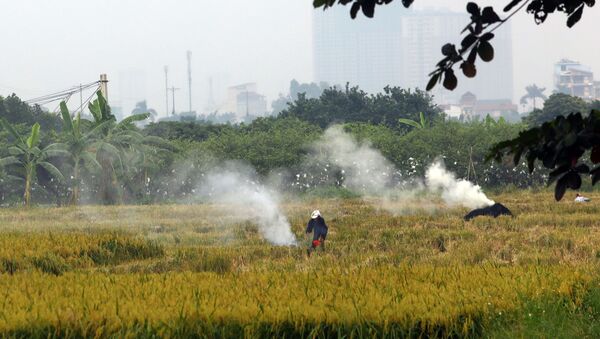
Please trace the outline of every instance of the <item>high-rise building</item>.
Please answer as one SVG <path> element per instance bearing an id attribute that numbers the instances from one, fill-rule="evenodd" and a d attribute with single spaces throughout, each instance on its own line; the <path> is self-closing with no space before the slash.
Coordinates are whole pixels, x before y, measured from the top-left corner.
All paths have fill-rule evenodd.
<path id="1" fill-rule="evenodd" d="M 360 15 L 354 20 L 350 19 L 348 9 L 341 6 L 323 11 L 315 11 L 313 21 L 314 64 L 316 81 L 325 81 L 332 84 L 343 85 L 348 82 L 372 93 L 378 92 L 388 85 L 424 89 L 429 79 L 428 75 L 442 57 L 441 47 L 449 42 L 459 46 L 463 37 L 460 33 L 469 21 L 468 14 L 442 10 L 416 10 L 406 9 L 395 2 L 378 10 L 374 19 L 367 19 Z M 452 92 L 444 90 L 439 85 L 433 92 L 439 102 L 458 102 L 461 95 L 468 91 L 473 93 L 482 99 L 513 99 L 512 45 L 510 25 L 507 23 L 497 31 L 492 43 L 495 48 L 495 58 L 489 65 L 481 61 L 477 61 L 478 77 L 471 79 L 465 78 L 459 68 L 454 69 L 459 77 L 459 87 Z"/>
<path id="2" fill-rule="evenodd" d="M 562 59 L 554 66 L 554 86 L 559 92 L 580 97 L 586 100 L 593 100 L 597 98 L 596 87 L 593 73 L 590 67 L 580 64 L 579 62 L 566 59 Z"/>
<path id="3" fill-rule="evenodd" d="M 132 111 L 136 106 L 137 103 L 146 100 L 146 74 L 143 70 L 135 69 L 130 69 L 119 72 L 118 91 L 119 97 L 119 101 L 122 111 L 121 118 L 124 118 L 130 115 Z"/>
<path id="4" fill-rule="evenodd" d="M 220 112 L 227 113 L 235 113 L 238 119 L 243 119 L 248 116 L 264 116 L 267 111 L 267 105 L 266 98 L 262 95 L 258 94 L 258 87 L 256 83 L 247 83 L 228 87 L 228 100 Z"/>

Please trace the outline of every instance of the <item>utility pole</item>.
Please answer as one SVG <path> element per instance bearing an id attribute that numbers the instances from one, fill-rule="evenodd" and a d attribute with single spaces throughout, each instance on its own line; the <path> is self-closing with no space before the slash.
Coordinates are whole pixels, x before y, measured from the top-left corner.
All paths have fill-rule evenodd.
<path id="1" fill-rule="evenodd" d="M 188 75 L 188 81 L 189 101 L 189 112 L 191 115 L 192 109 L 192 75 L 191 64 L 192 52 L 187 50 Z"/>
<path id="2" fill-rule="evenodd" d="M 172 92 L 172 114 L 174 117 L 175 113 L 175 91 L 179 90 L 181 88 L 175 88 L 174 86 L 168 89 L 169 90 Z"/>
<path id="3" fill-rule="evenodd" d="M 168 77 L 168 66 L 164 66 L 165 80 L 165 86 L 166 110 L 165 112 L 168 117 L 169 111 L 169 96 Z"/>
<path id="4" fill-rule="evenodd" d="M 80 112 L 84 111 L 83 110 L 83 97 L 82 92 L 83 90 L 81 82 L 79 87 L 80 101 Z"/>
<path id="5" fill-rule="evenodd" d="M 102 94 L 108 103 L 108 82 L 109 82 L 106 74 L 101 74 L 99 84 L 100 82 L 100 90 Z"/>

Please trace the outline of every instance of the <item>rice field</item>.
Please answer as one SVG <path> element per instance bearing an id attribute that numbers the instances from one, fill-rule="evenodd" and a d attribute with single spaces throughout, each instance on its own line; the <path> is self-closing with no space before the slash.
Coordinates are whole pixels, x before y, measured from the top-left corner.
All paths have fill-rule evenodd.
<path id="1" fill-rule="evenodd" d="M 315 337 L 600 337 L 600 236 L 600 194 L 590 194 L 592 203 L 554 202 L 551 193 L 522 191 L 490 197 L 510 208 L 517 217 L 479 218 L 467 223 L 461 219 L 468 210 L 438 208 L 401 215 L 392 214 L 376 199 L 287 200 L 281 206 L 299 240 L 298 246 L 276 247 L 264 241 L 255 223 L 239 218 L 244 212 L 217 205 L 177 205 L 12 209 L 0 209 L 0 335 L 4 337 Z M 312 209 L 320 209 L 330 227 L 326 248 L 307 258 L 304 228 Z"/>

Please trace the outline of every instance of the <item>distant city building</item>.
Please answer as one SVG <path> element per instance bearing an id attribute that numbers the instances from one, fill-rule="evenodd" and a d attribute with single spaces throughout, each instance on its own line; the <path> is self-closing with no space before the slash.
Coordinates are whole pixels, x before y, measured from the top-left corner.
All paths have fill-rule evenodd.
<path id="1" fill-rule="evenodd" d="M 325 81 L 331 83 L 356 85 L 370 93 L 380 92 L 386 85 L 424 89 L 429 79 L 428 75 L 442 57 L 441 47 L 449 42 L 459 46 L 464 35 L 459 34 L 470 20 L 466 13 L 458 13 L 445 10 L 428 10 L 418 11 L 407 9 L 395 2 L 378 12 L 375 20 L 365 18 L 360 15 L 354 20 L 350 19 L 347 7 L 333 8 L 323 11 L 314 11 L 313 27 L 314 60 L 316 81 Z M 495 33 L 496 37 L 491 41 L 495 48 L 495 57 L 492 63 L 477 62 L 478 74 L 476 78 L 470 79 L 460 76 L 458 88 L 453 91 L 448 91 L 439 86 L 433 92 L 438 103 L 458 102 L 461 93 L 468 91 L 472 92 L 482 99 L 507 99 L 512 101 L 513 93 L 513 75 L 511 29 L 508 23 Z"/>
<path id="2" fill-rule="evenodd" d="M 518 106 L 512 103 L 512 101 L 508 99 L 478 99 L 476 95 L 470 92 L 467 92 L 462 95 L 458 105 L 445 105 L 441 107 L 444 110 L 448 117 L 454 118 L 471 119 L 482 119 L 489 115 L 491 118 L 498 119 L 501 117 L 509 121 L 519 121 L 520 117 L 518 113 Z"/>
<path id="3" fill-rule="evenodd" d="M 579 97 L 585 100 L 591 101 L 600 98 L 598 88 L 600 87 L 597 82 L 594 81 L 594 75 L 590 67 L 580 64 L 579 62 L 566 59 L 562 59 L 554 66 L 554 85 L 557 91 L 566 94 Z"/>
<path id="4" fill-rule="evenodd" d="M 267 112 L 267 102 L 265 96 L 258 94 L 257 83 L 246 83 L 240 85 L 229 87 L 228 92 L 228 98 L 226 104 L 219 110 L 224 113 L 231 112 L 236 114 L 237 118 L 241 120 L 248 116 L 264 116 Z"/>
<path id="5" fill-rule="evenodd" d="M 202 92 L 206 94 L 204 95 L 205 99 L 203 109 L 204 112 L 225 112 L 224 105 L 228 99 L 227 87 L 231 85 L 229 75 L 222 73 L 215 73 L 208 76 L 200 85 Z"/>
<path id="6" fill-rule="evenodd" d="M 118 83 L 118 101 L 121 107 L 122 113 L 120 117 L 121 119 L 129 115 L 129 113 L 135 108 L 137 103 L 146 99 L 146 74 L 143 70 L 131 69 L 119 72 Z"/>

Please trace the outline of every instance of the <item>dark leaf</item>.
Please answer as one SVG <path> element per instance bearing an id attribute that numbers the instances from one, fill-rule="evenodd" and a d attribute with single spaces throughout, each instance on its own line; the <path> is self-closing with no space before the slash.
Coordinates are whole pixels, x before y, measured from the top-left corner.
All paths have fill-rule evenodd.
<path id="1" fill-rule="evenodd" d="M 576 172 L 585 174 L 590 172 L 590 170 L 589 166 L 585 164 L 582 164 L 574 168 Z"/>
<path id="2" fill-rule="evenodd" d="M 373 18 L 376 4 L 375 1 L 376 0 L 363 0 L 361 3 L 361 5 L 362 11 L 365 16 L 369 18 Z"/>
<path id="3" fill-rule="evenodd" d="M 352 6 L 350 12 L 352 20 L 353 19 L 355 19 L 360 8 L 361 7 L 359 2 L 354 2 Z"/>
<path id="4" fill-rule="evenodd" d="M 461 67 L 462 70 L 464 75 L 469 78 L 471 78 L 475 77 L 477 72 L 474 64 L 467 62 L 463 62 L 460 67 Z"/>
<path id="5" fill-rule="evenodd" d="M 536 157 L 535 154 L 530 151 L 527 155 L 527 164 L 529 172 L 532 173 L 534 169 L 535 161 Z"/>
<path id="6" fill-rule="evenodd" d="M 483 25 L 482 21 L 477 21 L 475 24 L 475 26 L 474 33 L 478 35 L 482 33 L 483 29 Z"/>
<path id="7" fill-rule="evenodd" d="M 521 148 L 516 152 L 515 153 L 513 159 L 513 163 L 515 167 L 518 166 L 519 163 L 523 152 L 523 148 Z"/>
<path id="8" fill-rule="evenodd" d="M 488 62 L 493 60 L 494 56 L 494 50 L 492 46 L 489 42 L 488 42 L 483 41 L 479 43 L 477 50 L 479 56 L 483 61 Z"/>
<path id="9" fill-rule="evenodd" d="M 469 34 L 462 40 L 461 45 L 463 49 L 467 48 L 477 41 L 477 37 L 476 36 L 472 34 Z"/>
<path id="10" fill-rule="evenodd" d="M 574 26 L 581 18 L 583 11 L 584 6 L 582 4 L 569 16 L 567 22 L 567 26 L 570 28 Z"/>
<path id="11" fill-rule="evenodd" d="M 441 73 L 434 73 L 436 74 L 432 75 L 427 85 L 426 90 L 429 91 L 433 89 L 437 83 L 441 75 Z"/>
<path id="12" fill-rule="evenodd" d="M 475 3 L 471 2 L 469 2 L 466 7 L 467 12 L 471 14 L 473 16 L 479 17 L 480 15 L 480 10 L 479 6 Z"/>
<path id="13" fill-rule="evenodd" d="M 481 42 L 482 41 L 487 41 L 485 42 L 489 41 L 494 38 L 494 34 L 489 32 L 484 34 L 480 37 Z"/>
<path id="14" fill-rule="evenodd" d="M 513 0 L 504 8 L 504 12 L 508 12 L 509 11 L 521 2 L 524 0 Z"/>
<path id="15" fill-rule="evenodd" d="M 407 8 L 411 6 L 411 4 L 415 1 L 413 0 L 402 0 L 402 4 Z"/>
<path id="16" fill-rule="evenodd" d="M 593 7 L 595 4 L 595 0 L 584 0 L 584 3 L 589 7 Z"/>
<path id="17" fill-rule="evenodd" d="M 501 21 L 500 17 L 496 14 L 492 7 L 487 7 L 483 8 L 482 15 L 482 19 L 484 23 L 488 24 L 492 24 Z"/>
<path id="18" fill-rule="evenodd" d="M 453 70 L 449 69 L 445 71 L 444 76 L 443 86 L 447 89 L 450 90 L 454 90 L 457 86 L 457 82 L 458 82 Z"/>
<path id="19" fill-rule="evenodd" d="M 316 8 L 320 7 L 326 4 L 327 2 L 327 0 L 314 0 L 313 3 L 313 7 Z"/>
<path id="20" fill-rule="evenodd" d="M 469 54 L 468 59 L 467 57 L 467 62 L 474 64 L 475 64 L 476 59 L 477 55 L 477 46 L 476 46 L 474 47 L 473 47 Z"/>
<path id="21" fill-rule="evenodd" d="M 566 191 L 567 187 L 568 174 L 566 174 L 558 180 L 558 181 L 555 188 L 555 197 L 556 201 L 560 201 L 563 197 Z"/>
<path id="22" fill-rule="evenodd" d="M 567 178 L 567 184 L 568 188 L 575 190 L 579 189 L 581 187 L 582 181 L 580 174 L 574 171 L 571 171 L 565 175 Z"/>
<path id="23" fill-rule="evenodd" d="M 595 185 L 600 179 L 600 167 L 598 167 L 593 170 L 592 170 L 590 174 L 592 175 L 592 185 Z"/>
<path id="24" fill-rule="evenodd" d="M 550 186 L 556 179 L 569 170 L 570 166 L 568 165 L 564 165 L 559 167 L 553 171 L 549 173 L 548 186 Z"/>
<path id="25" fill-rule="evenodd" d="M 441 50 L 443 55 L 446 56 L 453 56 L 457 54 L 457 52 L 455 46 L 455 45 L 448 43 L 444 45 Z"/>
<path id="26" fill-rule="evenodd" d="M 600 146 L 596 146 L 592 148 L 590 159 L 591 158 L 592 163 L 596 164 L 600 163 Z"/>

